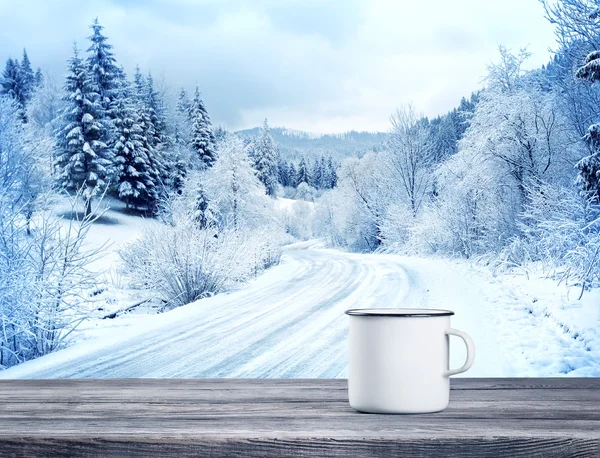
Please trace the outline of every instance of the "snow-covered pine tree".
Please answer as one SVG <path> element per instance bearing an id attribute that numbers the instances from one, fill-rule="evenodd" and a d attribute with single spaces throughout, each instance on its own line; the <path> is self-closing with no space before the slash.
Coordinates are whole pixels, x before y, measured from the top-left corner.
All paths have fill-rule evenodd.
<path id="1" fill-rule="evenodd" d="M 158 138 L 153 120 L 155 117 L 152 113 L 152 109 L 149 104 L 148 99 L 148 92 L 153 89 L 148 90 L 148 81 L 141 73 L 139 67 L 136 67 L 134 78 L 134 97 L 135 121 L 142 128 L 141 136 L 142 148 L 145 150 L 148 157 L 149 171 L 149 176 L 152 178 L 153 188 L 147 190 L 147 200 L 146 204 L 150 213 L 156 210 L 160 193 L 159 189 L 162 183 L 163 169 L 160 155 L 161 151 L 161 144 L 157 142 Z"/>
<path id="2" fill-rule="evenodd" d="M 128 208 L 132 205 L 136 207 L 141 206 L 150 207 L 154 205 L 154 191 L 155 185 L 142 128 L 136 115 L 131 95 L 131 90 L 126 80 L 122 80 L 113 105 L 115 136 L 114 151 L 115 157 L 114 161 L 117 171 L 117 190 L 119 198 L 125 202 Z"/>
<path id="3" fill-rule="evenodd" d="M 37 88 L 41 87 L 44 81 L 44 77 L 42 71 L 40 67 L 38 67 L 35 74 L 34 79 L 34 86 Z"/>
<path id="4" fill-rule="evenodd" d="M 105 127 L 100 116 L 102 111 L 96 86 L 75 45 L 73 49 L 73 56 L 68 62 L 68 71 L 64 88 L 66 93 L 65 98 L 66 105 L 62 114 L 56 140 L 56 159 L 54 165 L 57 171 L 58 186 L 67 191 L 77 192 L 82 189 L 87 202 L 85 213 L 90 215 L 92 207 L 92 197 L 106 185 L 105 181 L 112 163 L 110 151 L 102 140 Z"/>
<path id="5" fill-rule="evenodd" d="M 200 182 L 195 192 L 196 196 L 195 197 L 192 219 L 200 229 L 205 229 L 213 227 L 217 224 L 216 210 L 209 198 L 202 184 Z"/>
<path id="6" fill-rule="evenodd" d="M 214 130 L 214 132 L 215 142 L 218 143 L 224 139 L 228 134 L 228 131 L 220 125 L 218 125 Z"/>
<path id="7" fill-rule="evenodd" d="M 187 147 L 190 137 L 190 116 L 191 102 L 184 88 L 182 87 L 179 92 L 176 107 L 176 113 L 174 139 L 174 143 Z"/>
<path id="8" fill-rule="evenodd" d="M 319 166 L 321 177 L 320 183 L 321 189 L 329 189 L 330 187 L 330 176 L 329 171 L 325 157 L 325 156 L 321 155 L 319 161 Z"/>
<path id="9" fill-rule="evenodd" d="M 321 158 L 316 157 L 312 168 L 312 172 L 311 177 L 312 181 L 311 185 L 316 189 L 321 189 L 323 186 L 323 170 L 321 166 L 322 155 Z"/>
<path id="10" fill-rule="evenodd" d="M 166 143 L 166 132 L 164 108 L 160 95 L 154 86 L 154 81 L 152 75 L 149 73 L 146 78 L 146 91 L 145 102 L 147 106 L 151 120 L 154 126 L 154 146 L 156 147 L 161 144 Z"/>
<path id="11" fill-rule="evenodd" d="M 24 112 L 26 101 L 21 76 L 20 65 L 17 59 L 9 58 L 6 62 L 5 68 L 0 79 L 0 95 L 5 95 L 13 99 L 17 104 L 20 110 L 20 116 L 23 121 L 25 121 L 25 116 Z"/>
<path id="12" fill-rule="evenodd" d="M 31 97 L 35 88 L 35 77 L 26 49 L 23 49 L 23 57 L 19 67 L 20 79 L 23 102 L 24 109 Z"/>
<path id="13" fill-rule="evenodd" d="M 278 180 L 281 185 L 285 187 L 289 185 L 289 169 L 288 165 L 286 161 L 281 159 L 281 158 L 278 154 Z"/>
<path id="14" fill-rule="evenodd" d="M 184 88 L 182 87 L 179 92 L 178 96 L 177 107 L 178 112 L 188 117 L 191 107 L 192 102 L 190 100 Z"/>
<path id="15" fill-rule="evenodd" d="M 258 138 L 254 141 L 254 152 L 253 156 L 255 168 L 257 172 L 257 176 L 265 187 L 267 195 L 272 196 L 276 194 L 278 179 L 277 147 L 273 138 L 266 118 L 260 130 Z"/>
<path id="16" fill-rule="evenodd" d="M 89 54 L 86 60 L 93 81 L 97 87 L 100 99 L 100 103 L 104 111 L 107 118 L 112 119 L 112 104 L 118 89 L 120 69 L 117 65 L 112 50 L 112 46 L 107 41 L 107 37 L 102 34 L 103 27 L 99 23 L 98 18 L 96 18 L 90 27 L 94 33 L 87 38 L 91 41 L 90 47 L 86 50 Z"/>
<path id="17" fill-rule="evenodd" d="M 136 65 L 134 73 L 134 79 L 133 88 L 135 97 L 139 102 L 143 101 L 146 88 L 146 82 L 141 72 L 140 67 Z"/>
<path id="18" fill-rule="evenodd" d="M 312 181 L 310 176 L 309 167 L 306 158 L 302 156 L 299 164 L 296 176 L 297 177 L 296 182 L 298 187 L 301 183 L 305 183 L 309 186 Z"/>
<path id="19" fill-rule="evenodd" d="M 336 187 L 338 179 L 337 174 L 337 170 L 333 163 L 331 156 L 328 159 L 327 164 L 329 179 L 328 186 L 332 189 Z"/>
<path id="20" fill-rule="evenodd" d="M 288 182 L 287 186 L 293 187 L 297 187 L 298 183 L 298 175 L 297 170 L 295 165 L 292 161 L 289 165 L 288 170 Z"/>
<path id="21" fill-rule="evenodd" d="M 585 156 L 577 163 L 578 173 L 577 182 L 585 196 L 590 199 L 596 204 L 600 204 L 600 124 L 592 124 L 589 128 L 586 138 L 589 148 L 589 154 Z M 585 64 L 575 73 L 578 78 L 585 79 L 594 82 L 600 81 L 600 51 L 594 51 L 587 56 Z"/>
<path id="22" fill-rule="evenodd" d="M 217 157 L 214 133 L 212 129 L 212 125 L 203 101 L 200 96 L 199 88 L 196 87 L 189 114 L 190 118 L 191 130 L 190 148 L 196 155 L 199 160 L 201 169 L 205 169 L 211 167 L 215 162 Z"/>
<path id="23" fill-rule="evenodd" d="M 187 172 L 187 166 L 189 156 L 187 143 L 176 129 L 171 128 L 167 119 L 167 110 L 164 94 L 155 88 L 153 76 L 149 73 L 146 79 L 146 102 L 154 129 L 154 153 L 151 157 L 155 164 L 154 168 L 159 173 L 156 180 L 159 196 L 165 196 L 171 191 L 180 191 Z"/>
<path id="24" fill-rule="evenodd" d="M 114 149 L 114 144 L 116 140 L 116 135 L 114 131 L 115 109 L 114 104 L 119 87 L 120 82 L 124 77 L 124 73 L 121 68 L 117 66 L 112 50 L 112 46 L 107 41 L 107 37 L 103 35 L 102 31 L 104 27 L 100 25 L 97 17 L 90 27 L 93 31 L 92 35 L 88 37 L 91 43 L 87 50 L 88 54 L 86 61 L 92 80 L 96 86 L 99 96 L 99 102 L 101 110 L 98 115 L 103 121 L 105 128 L 102 139 L 110 149 Z"/>

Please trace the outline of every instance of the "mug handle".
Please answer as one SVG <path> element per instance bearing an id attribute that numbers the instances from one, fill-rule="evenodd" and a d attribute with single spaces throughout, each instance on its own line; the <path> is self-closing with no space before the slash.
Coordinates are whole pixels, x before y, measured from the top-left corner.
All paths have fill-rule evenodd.
<path id="1" fill-rule="evenodd" d="M 458 369 L 454 369 L 450 370 L 444 372 L 444 376 L 447 377 L 461 373 L 462 373 L 470 369 L 474 361 L 475 355 L 475 346 L 470 336 L 464 332 L 455 329 L 449 328 L 444 332 L 448 335 L 452 335 L 460 337 L 464 342 L 466 346 L 467 350 L 467 357 L 466 361 L 464 365 Z"/>

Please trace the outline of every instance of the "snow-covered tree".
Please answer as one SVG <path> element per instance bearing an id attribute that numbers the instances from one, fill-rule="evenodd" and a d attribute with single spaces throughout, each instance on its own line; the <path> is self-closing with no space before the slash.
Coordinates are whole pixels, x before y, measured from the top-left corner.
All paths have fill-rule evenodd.
<path id="1" fill-rule="evenodd" d="M 144 77 L 137 66 L 134 76 L 134 88 L 133 88 L 135 103 L 136 121 L 142 129 L 141 140 L 143 144 L 143 149 L 147 152 L 150 176 L 155 185 L 152 191 L 149 189 L 148 202 L 148 209 L 152 212 L 156 211 L 156 205 L 161 196 L 166 190 L 166 178 L 169 172 L 165 164 L 164 152 L 165 148 L 161 134 L 157 132 L 157 128 L 156 124 L 158 120 L 156 112 L 157 103 L 156 100 L 157 95 L 153 85 L 152 78 Z"/>
<path id="2" fill-rule="evenodd" d="M 116 138 L 113 149 L 115 155 L 114 160 L 117 176 L 116 186 L 119 198 L 125 202 L 128 207 L 132 205 L 137 206 L 141 205 L 151 207 L 154 203 L 155 184 L 147 149 L 142 127 L 139 122 L 139 118 L 136 114 L 128 83 L 124 80 L 114 103 L 114 125 Z"/>
<path id="3" fill-rule="evenodd" d="M 51 196 L 43 193 L 45 182 L 38 159 L 37 145 L 28 138 L 27 126 L 23 125 L 20 119 L 20 108 L 15 100 L 6 96 L 0 96 L 0 320 L 2 327 L 0 334 L 0 370 L 40 356 L 61 347 L 66 337 L 82 320 L 81 305 L 85 301 L 88 306 L 90 299 L 81 295 L 81 289 L 90 286 L 83 266 L 93 260 L 80 250 L 89 226 L 89 219 L 74 227 L 53 217 L 51 212 L 38 212 Z"/>
<path id="4" fill-rule="evenodd" d="M 317 203 L 317 235 L 326 237 L 335 245 L 345 246 L 358 251 L 372 251 L 378 248 L 383 241 L 381 229 L 387 209 L 392 199 L 394 193 L 387 186 L 387 182 L 381 179 L 384 168 L 384 163 L 381 159 L 381 153 L 375 153 L 371 152 L 360 158 L 353 157 L 345 159 L 342 163 L 340 169 L 340 185 L 331 191 L 325 192 L 323 196 Z"/>
<path id="5" fill-rule="evenodd" d="M 429 140 L 429 128 L 421 121 L 422 117 L 410 105 L 397 110 L 390 118 L 392 126 L 385 149 L 384 159 L 390 169 L 389 178 L 404 196 L 414 215 L 417 214 L 431 186 L 433 175 L 433 154 Z"/>
<path id="6" fill-rule="evenodd" d="M 4 199 L 1 203 L 0 213 L 11 208 L 14 213 L 24 213 L 28 230 L 36 200 L 44 184 L 44 180 L 39 165 L 36 160 L 37 156 L 33 149 L 34 145 L 26 140 L 25 129 L 20 119 L 20 108 L 17 101 L 7 96 L 0 96 L 0 192 Z"/>
<path id="7" fill-rule="evenodd" d="M 264 186 L 257 178 L 246 148 L 241 140 L 236 135 L 229 135 L 220 143 L 218 157 L 213 166 L 206 171 L 203 181 L 207 195 L 217 210 L 221 226 L 225 228 L 231 228 L 236 231 L 246 228 L 255 227 L 264 222 L 266 215 L 266 199 Z"/>
<path id="8" fill-rule="evenodd" d="M 190 148 L 197 157 L 200 164 L 200 169 L 205 169 L 211 167 L 215 162 L 217 156 L 214 133 L 212 129 L 212 125 L 197 86 L 194 95 L 189 112 L 191 129 L 190 136 Z"/>
<path id="9" fill-rule="evenodd" d="M 191 128 L 190 123 L 190 118 L 191 102 L 184 88 L 181 88 L 178 94 L 176 104 L 176 109 L 173 115 L 175 119 L 174 132 L 173 136 L 175 143 L 179 144 L 185 147 L 189 146 Z"/>
<path id="10" fill-rule="evenodd" d="M 178 96 L 177 105 L 177 111 L 182 114 L 188 117 L 191 109 L 192 103 L 187 94 L 184 88 L 182 87 L 179 92 Z"/>
<path id="11" fill-rule="evenodd" d="M 312 182 L 308 164 L 306 158 L 302 156 L 296 171 L 296 186 L 298 186 L 302 183 L 306 183 L 308 185 Z"/>
<path id="12" fill-rule="evenodd" d="M 312 168 L 311 177 L 312 183 L 310 185 L 316 189 L 319 189 L 323 188 L 323 183 L 324 171 L 322 167 L 322 161 L 321 163 L 322 155 L 321 158 L 316 157 Z"/>
<path id="13" fill-rule="evenodd" d="M 589 145 L 589 153 L 585 156 L 577 163 L 578 175 L 576 182 L 582 190 L 583 194 L 594 202 L 600 203 L 600 124 L 594 124 L 589 127 L 589 131 L 585 138 Z"/>
<path id="14" fill-rule="evenodd" d="M 589 128 L 586 138 L 589 148 L 588 154 L 581 159 L 577 164 L 578 174 L 577 182 L 586 196 L 596 202 L 600 203 L 600 124 L 592 124 Z M 595 82 L 600 81 L 600 51 L 594 51 L 587 56 L 585 63 L 576 73 L 576 77 Z"/>
<path id="15" fill-rule="evenodd" d="M 288 163 L 281 158 L 279 154 L 278 156 L 278 180 L 281 185 L 285 187 L 285 186 L 289 186 L 289 168 Z"/>
<path id="16" fill-rule="evenodd" d="M 337 174 L 337 168 L 334 166 L 333 161 L 331 157 L 329 157 L 327 162 L 328 176 L 328 187 L 332 189 L 336 187 L 338 179 Z"/>
<path id="17" fill-rule="evenodd" d="M 99 102 L 103 110 L 102 117 L 112 119 L 112 103 L 115 99 L 118 88 L 118 79 L 120 70 L 117 65 L 112 51 L 112 46 L 107 41 L 107 37 L 103 35 L 102 31 L 104 27 L 100 25 L 97 17 L 90 27 L 93 32 L 88 38 L 92 45 L 87 49 L 88 55 L 86 61 L 92 80 L 96 87 L 99 97 Z"/>
<path id="18" fill-rule="evenodd" d="M 205 229 L 216 226 L 218 222 L 216 211 L 205 190 L 200 181 L 195 191 L 195 197 L 192 215 L 193 221 L 197 224 L 200 229 Z"/>
<path id="19" fill-rule="evenodd" d="M 58 124 L 60 114 L 64 107 L 64 97 L 63 90 L 58 82 L 51 76 L 47 75 L 35 89 L 27 106 L 27 117 L 31 134 L 38 138 L 44 137 L 48 139 L 52 138 L 52 143 L 54 140 L 54 134 Z"/>
<path id="20" fill-rule="evenodd" d="M 149 73 L 146 78 L 146 85 L 145 104 L 149 113 L 151 121 L 154 127 L 154 137 L 153 142 L 155 147 L 166 142 L 166 132 L 163 108 L 163 102 L 161 101 L 161 97 L 154 84 L 154 80 L 151 74 Z"/>
<path id="21" fill-rule="evenodd" d="M 112 162 L 112 157 L 109 149 L 102 139 L 106 128 L 101 117 L 102 111 L 96 86 L 85 64 L 79 55 L 78 48 L 74 46 L 73 56 L 68 62 L 68 70 L 64 87 L 66 105 L 62 114 L 56 140 L 56 157 L 54 166 L 57 170 L 57 183 L 59 187 L 67 191 L 76 192 L 83 188 L 83 195 L 86 200 L 86 215 L 92 212 L 92 197 L 106 186 L 106 181 Z"/>
<path id="22" fill-rule="evenodd" d="M 23 51 L 23 57 L 19 68 L 21 89 L 24 106 L 25 108 L 27 103 L 31 98 L 32 95 L 35 88 L 35 76 L 27 53 L 25 49 Z"/>
<path id="23" fill-rule="evenodd" d="M 0 95 L 5 95 L 13 99 L 18 105 L 20 109 L 20 116 L 23 121 L 26 121 L 24 111 L 26 103 L 26 94 L 23 87 L 22 81 L 22 77 L 18 60 L 14 60 L 10 57 L 6 62 L 5 68 L 0 79 Z"/>
<path id="24" fill-rule="evenodd" d="M 44 80 L 44 76 L 42 71 L 40 67 L 38 67 L 35 74 L 34 79 L 34 84 L 36 88 L 40 87 L 43 84 Z"/>
<path id="25" fill-rule="evenodd" d="M 298 183 L 298 173 L 295 165 L 292 161 L 289 165 L 288 170 L 288 177 L 287 186 L 293 187 L 297 187 Z"/>
<path id="26" fill-rule="evenodd" d="M 267 195 L 273 196 L 276 194 L 278 179 L 277 147 L 271 133 L 267 120 L 265 119 L 258 136 L 254 142 L 253 155 L 254 163 L 258 178 L 262 182 L 265 187 Z"/>

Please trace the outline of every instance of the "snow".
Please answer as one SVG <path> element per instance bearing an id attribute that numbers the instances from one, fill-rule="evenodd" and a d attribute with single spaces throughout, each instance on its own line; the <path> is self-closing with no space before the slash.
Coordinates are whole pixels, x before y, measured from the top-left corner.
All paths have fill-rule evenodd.
<path id="1" fill-rule="evenodd" d="M 290 214 L 294 213 L 298 206 L 309 205 L 314 208 L 314 203 L 301 200 L 292 199 L 279 197 L 279 198 L 275 199 L 275 208 L 281 212 L 284 212 Z"/>
<path id="2" fill-rule="evenodd" d="M 600 291 L 590 291 L 578 302 L 576 293 L 547 279 L 501 275 L 494 277 L 487 269 L 475 267 L 463 261 L 406 257 L 384 254 L 355 254 L 324 248 L 319 241 L 310 241 L 286 247 L 281 263 L 239 290 L 198 301 L 160 315 L 122 316 L 109 321 L 113 327 L 97 332 L 96 336 L 66 349 L 20 365 L 0 373 L 0 378 L 127 377 L 346 377 L 347 318 L 343 311 L 353 307 L 414 307 L 447 308 L 455 311 L 451 326 L 471 334 L 477 347 L 475 365 L 465 376 L 521 376 L 600 375 L 600 341 L 596 329 L 600 320 Z M 451 346 L 451 367 L 461 366 L 465 353 L 462 342 L 453 339 Z"/>

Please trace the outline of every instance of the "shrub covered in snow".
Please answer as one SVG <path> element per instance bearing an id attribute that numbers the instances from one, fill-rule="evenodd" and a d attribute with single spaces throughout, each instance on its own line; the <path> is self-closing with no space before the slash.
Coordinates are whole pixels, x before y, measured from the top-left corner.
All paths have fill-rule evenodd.
<path id="1" fill-rule="evenodd" d="M 250 279 L 266 268 L 278 263 L 281 253 L 281 235 L 273 228 L 267 227 L 253 230 L 237 231 L 230 229 L 218 231 L 214 228 L 200 228 L 193 218 L 185 219 L 179 216 L 174 225 L 148 225 L 139 238 L 129 244 L 120 251 L 124 264 L 125 273 L 131 278 L 134 286 L 156 290 L 169 307 L 181 306 L 212 294 L 226 290 L 238 283 Z"/>

